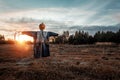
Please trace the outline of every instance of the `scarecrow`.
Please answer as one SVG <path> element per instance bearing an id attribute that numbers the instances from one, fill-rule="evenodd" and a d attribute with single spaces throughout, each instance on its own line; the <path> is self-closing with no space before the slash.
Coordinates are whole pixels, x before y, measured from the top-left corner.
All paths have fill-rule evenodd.
<path id="1" fill-rule="evenodd" d="M 34 58 L 46 57 L 50 56 L 49 45 L 49 37 L 54 36 L 58 36 L 58 34 L 53 32 L 48 32 L 44 31 L 45 27 L 45 24 L 43 23 L 42 22 L 39 26 L 40 31 L 23 31 L 20 33 L 25 34 L 29 36 L 33 37 L 34 41 L 34 48 L 33 46 L 34 54 Z"/>

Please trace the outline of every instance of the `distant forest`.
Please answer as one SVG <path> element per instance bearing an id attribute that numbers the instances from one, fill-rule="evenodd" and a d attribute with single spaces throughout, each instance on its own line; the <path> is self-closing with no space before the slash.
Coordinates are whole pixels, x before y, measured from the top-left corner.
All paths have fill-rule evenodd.
<path id="1" fill-rule="evenodd" d="M 74 35 L 70 35 L 68 38 L 69 32 L 70 31 L 65 31 L 62 36 L 60 36 L 56 38 L 54 43 L 60 44 L 58 43 L 68 44 L 72 44 L 76 45 L 83 44 L 93 44 L 97 42 L 107 42 L 120 43 L 120 29 L 116 32 L 109 31 L 103 32 L 105 31 L 100 31 L 96 32 L 93 36 L 91 34 L 90 36 L 88 32 L 80 31 L 76 31 Z"/>
<path id="2" fill-rule="evenodd" d="M 5 38 L 5 36 L 0 34 L 0 44 L 14 44 L 16 42 L 14 40 L 10 40 L 10 39 L 6 41 Z"/>
<path id="3" fill-rule="evenodd" d="M 71 44 L 75 45 L 84 44 L 93 44 L 97 42 L 112 42 L 118 44 L 120 43 L 120 28 L 117 32 L 107 31 L 99 31 L 97 32 L 93 35 L 89 35 L 89 33 L 88 32 L 80 31 L 76 31 L 73 35 L 69 35 L 69 31 L 64 31 L 63 34 L 53 39 L 51 43 L 58 44 Z M 7 43 L 12 44 L 16 42 L 13 40 L 9 40 L 5 41 L 5 39 L 4 35 L 0 35 L 0 44 L 4 44 Z M 31 43 L 29 40 L 27 43 Z"/>

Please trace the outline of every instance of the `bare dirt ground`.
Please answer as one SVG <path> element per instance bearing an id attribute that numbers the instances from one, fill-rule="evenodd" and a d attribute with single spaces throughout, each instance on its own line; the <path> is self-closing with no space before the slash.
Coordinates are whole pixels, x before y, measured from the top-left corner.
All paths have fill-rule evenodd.
<path id="1" fill-rule="evenodd" d="M 0 80 L 120 80 L 120 45 L 50 45 L 50 49 L 51 55 L 50 57 L 46 57 L 38 59 L 35 59 L 32 57 L 33 53 L 32 49 L 32 45 L 13 45 L 3 44 L 5 45 L 0 45 Z"/>

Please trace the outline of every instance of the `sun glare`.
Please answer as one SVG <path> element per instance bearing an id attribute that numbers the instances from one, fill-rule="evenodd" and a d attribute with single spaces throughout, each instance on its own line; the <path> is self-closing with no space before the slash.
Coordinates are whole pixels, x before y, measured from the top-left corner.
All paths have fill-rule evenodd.
<path id="1" fill-rule="evenodd" d="M 29 41 L 33 42 L 33 38 L 29 36 L 25 35 L 20 35 L 16 37 L 16 40 L 21 43 L 23 43 L 27 41 Z"/>

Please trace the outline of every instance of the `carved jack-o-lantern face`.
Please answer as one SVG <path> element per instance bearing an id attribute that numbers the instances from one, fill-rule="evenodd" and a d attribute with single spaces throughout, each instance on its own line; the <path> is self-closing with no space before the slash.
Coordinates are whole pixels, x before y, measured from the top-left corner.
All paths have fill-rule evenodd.
<path id="1" fill-rule="evenodd" d="M 45 28 L 45 24 L 43 23 L 42 22 L 39 26 L 40 31 L 41 30 L 44 30 Z"/>

